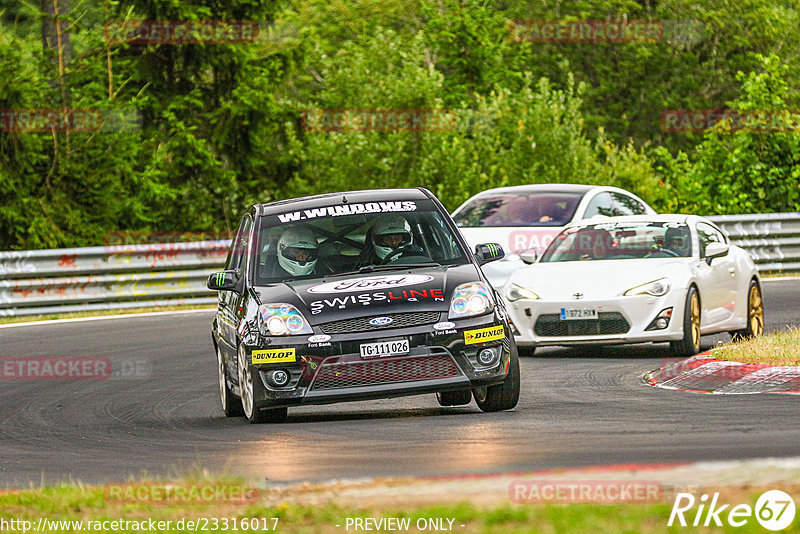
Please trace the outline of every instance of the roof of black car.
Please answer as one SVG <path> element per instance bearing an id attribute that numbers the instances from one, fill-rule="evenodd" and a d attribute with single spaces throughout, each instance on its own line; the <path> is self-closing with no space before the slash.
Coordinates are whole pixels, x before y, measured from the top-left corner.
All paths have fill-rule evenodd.
<path id="1" fill-rule="evenodd" d="M 408 200 L 423 200 L 429 198 L 429 193 L 423 188 L 403 188 L 401 189 L 384 189 L 364 190 L 329 193 L 283 200 L 256 205 L 260 214 L 281 212 L 287 209 L 307 209 L 335 204 L 348 203 L 383 202 L 389 201 Z"/>

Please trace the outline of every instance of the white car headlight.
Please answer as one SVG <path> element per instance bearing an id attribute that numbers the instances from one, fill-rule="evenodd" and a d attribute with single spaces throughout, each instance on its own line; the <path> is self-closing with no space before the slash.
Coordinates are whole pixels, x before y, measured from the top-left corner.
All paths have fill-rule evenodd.
<path id="1" fill-rule="evenodd" d="M 462 318 L 479 315 L 491 310 L 493 304 L 490 296 L 490 292 L 485 284 L 481 282 L 471 282 L 457 286 L 453 294 L 451 301 L 449 313 L 449 319 Z"/>
<path id="2" fill-rule="evenodd" d="M 511 302 L 522 299 L 534 300 L 538 300 L 539 296 L 531 290 L 516 284 L 512 283 L 509 288 L 506 294 L 507 299 Z"/>
<path id="3" fill-rule="evenodd" d="M 671 286 L 669 280 L 666 278 L 662 278 L 634 287 L 628 290 L 623 294 L 627 296 L 647 294 L 654 296 L 662 296 L 669 292 Z"/>
<path id="4" fill-rule="evenodd" d="M 277 303 L 273 304 L 267 304 L 259 306 L 258 320 L 259 330 L 262 335 L 280 336 L 285 335 L 311 334 L 313 332 L 309 324 L 300 311 L 294 305 L 283 303 Z"/>

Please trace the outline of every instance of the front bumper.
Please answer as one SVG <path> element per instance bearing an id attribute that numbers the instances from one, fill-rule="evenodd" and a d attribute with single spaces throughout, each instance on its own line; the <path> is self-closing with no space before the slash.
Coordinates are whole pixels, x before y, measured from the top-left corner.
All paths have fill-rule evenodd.
<path id="1" fill-rule="evenodd" d="M 505 378 L 510 360 L 513 344 L 509 326 L 493 313 L 482 316 L 454 321 L 456 327 L 445 330 L 435 330 L 431 324 L 399 328 L 385 328 L 373 331 L 330 335 L 330 339 L 324 342 L 309 342 L 309 336 L 273 337 L 264 339 L 258 347 L 245 347 L 248 360 L 260 379 L 254 391 L 254 399 L 258 408 L 363 400 L 456 390 L 500 383 Z M 360 344 L 365 343 L 409 339 L 409 353 L 405 355 L 362 358 L 360 354 Z M 294 361 L 275 363 L 252 363 L 252 350 L 287 349 L 294 352 Z M 466 344 L 464 332 L 491 327 L 502 326 L 505 335 L 501 339 Z M 486 348 L 494 348 L 499 354 L 497 362 L 487 367 L 480 365 L 476 358 L 477 352 Z M 277 387 L 269 381 L 270 373 L 281 368 L 291 376 L 285 387 Z M 440 322 L 447 322 L 447 313 L 441 313 Z M 322 331 L 314 326 L 314 334 L 319 335 Z"/>
<path id="2" fill-rule="evenodd" d="M 551 301 L 522 299 L 512 302 L 506 302 L 516 343 L 520 346 L 539 346 L 601 344 L 619 344 L 676 341 L 683 337 L 683 302 L 668 294 L 659 298 L 646 295 L 624 296 L 608 299 L 598 299 Z M 561 308 L 592 307 L 598 309 L 601 319 L 583 324 L 560 318 Z M 672 315 L 666 329 L 646 330 L 662 311 L 672 307 Z"/>

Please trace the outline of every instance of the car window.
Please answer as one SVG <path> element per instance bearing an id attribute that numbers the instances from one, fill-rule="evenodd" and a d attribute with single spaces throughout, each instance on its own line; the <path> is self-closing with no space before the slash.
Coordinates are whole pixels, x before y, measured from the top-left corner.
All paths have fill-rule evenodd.
<path id="1" fill-rule="evenodd" d="M 563 226 L 572 220 L 583 193 L 537 191 L 528 193 L 504 193 L 481 195 L 473 198 L 453 216 L 458 227 L 517 227 L 540 226 Z"/>
<path id="2" fill-rule="evenodd" d="M 253 221 L 250 215 L 246 214 L 243 218 L 236 236 L 232 243 L 225 269 L 238 271 L 241 269 L 242 259 L 248 246 L 249 236 Z"/>
<path id="3" fill-rule="evenodd" d="M 713 227 L 705 223 L 700 222 L 697 226 L 699 249 L 699 253 L 701 258 L 705 257 L 706 248 L 710 242 L 726 243 L 726 240 L 722 233 L 717 230 Z"/>
<path id="4" fill-rule="evenodd" d="M 612 196 L 607 192 L 601 192 L 592 199 L 589 204 L 584 215 L 584 218 L 590 218 L 599 215 L 607 216 L 611 217 L 616 215 L 613 205 L 614 204 Z"/>
<path id="5" fill-rule="evenodd" d="M 613 199 L 613 209 L 614 215 L 640 215 L 648 213 L 643 203 L 628 195 L 617 192 L 611 192 L 610 194 Z"/>
<path id="6" fill-rule="evenodd" d="M 672 222 L 608 222 L 568 228 L 561 232 L 543 253 L 540 262 L 585 261 L 655 258 L 691 257 L 691 235 L 687 224 Z"/>
<path id="7" fill-rule="evenodd" d="M 469 263 L 467 253 L 434 203 L 428 200 L 406 201 L 339 205 L 279 214 L 261 217 L 257 231 L 256 284 L 260 285 L 299 278 L 310 278 L 340 274 L 361 269 L 374 269 L 383 265 L 398 266 L 410 264 L 453 265 Z"/>

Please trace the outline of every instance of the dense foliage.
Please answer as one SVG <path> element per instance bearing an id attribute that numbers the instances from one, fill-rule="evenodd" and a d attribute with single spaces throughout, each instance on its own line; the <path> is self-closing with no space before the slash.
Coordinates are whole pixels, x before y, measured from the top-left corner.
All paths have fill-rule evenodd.
<path id="1" fill-rule="evenodd" d="M 104 117 L 126 114 L 126 126 L 93 131 L 25 131 L 5 125 L 0 132 L 0 249 L 97 245 L 112 231 L 231 231 L 246 204 L 326 191 L 381 187 L 426 186 L 452 208 L 479 190 L 503 185 L 556 182 L 611 184 L 632 190 L 660 210 L 711 214 L 800 210 L 800 132 L 734 129 L 724 121 L 702 133 L 664 131 L 660 117 L 668 109 L 781 113 L 789 125 L 800 100 L 800 15 L 791 0 L 592 0 L 576 2 L 524 2 L 520 0 L 148 0 L 40 0 L 36 2 L 0 1 L 0 110 L 101 110 Z M 260 30 L 254 43 L 119 44 L 106 39 L 105 24 L 124 20 L 178 21 L 191 20 L 258 21 Z M 524 43 L 512 38 L 512 20 L 663 20 L 664 37 L 654 42 L 600 43 Z M 440 128 L 310 128 L 308 119 L 328 110 L 370 110 L 375 117 L 388 110 L 432 110 L 448 120 Z"/>

